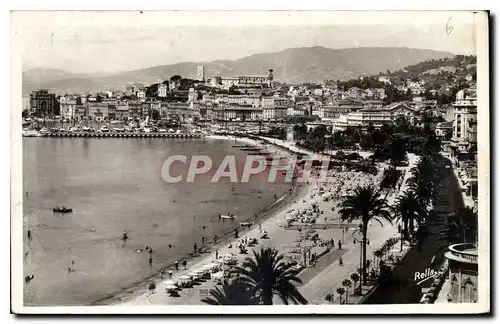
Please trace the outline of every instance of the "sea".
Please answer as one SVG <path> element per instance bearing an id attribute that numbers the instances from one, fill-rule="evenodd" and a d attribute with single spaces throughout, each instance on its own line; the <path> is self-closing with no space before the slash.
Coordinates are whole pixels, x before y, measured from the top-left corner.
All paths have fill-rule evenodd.
<path id="1" fill-rule="evenodd" d="M 175 261 L 189 258 L 195 245 L 209 247 L 215 235 L 221 238 L 239 228 L 239 222 L 256 220 L 267 208 L 289 192 L 291 185 L 278 175 L 278 179 L 270 184 L 266 172 L 253 176 L 245 183 L 224 178 L 215 183 L 210 182 L 211 176 L 226 156 L 235 156 L 237 168 L 241 170 L 248 153 L 238 148 L 234 141 L 214 139 L 187 139 L 133 138 L 129 139 L 65 138 L 23 138 L 23 206 L 24 276 L 34 275 L 34 279 L 24 285 L 24 305 L 45 306 L 92 305 L 136 287 L 143 289 L 147 282 L 163 268 L 170 267 Z M 211 171 L 206 175 L 196 177 L 192 183 L 185 182 L 167 183 L 161 175 L 165 159 L 174 155 L 185 155 L 189 158 L 194 155 L 207 155 L 214 162 Z M 237 219 L 222 222 L 217 215 L 229 212 L 235 214 Z M 53 213 L 53 206 L 63 206 L 74 209 L 72 213 Z M 186 171 L 187 166 L 177 164 L 175 176 Z M 144 250 L 146 246 L 152 249 L 153 264 L 149 264 L 149 253 Z M 128 232 L 128 240 L 122 241 L 123 231 Z M 202 235 L 209 241 L 202 245 Z M 28 229 L 31 233 L 31 241 L 27 236 Z"/>

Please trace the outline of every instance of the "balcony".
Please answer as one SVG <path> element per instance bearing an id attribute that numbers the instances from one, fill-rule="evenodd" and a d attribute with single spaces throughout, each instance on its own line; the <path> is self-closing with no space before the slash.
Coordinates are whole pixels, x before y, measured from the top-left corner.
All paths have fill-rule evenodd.
<path id="1" fill-rule="evenodd" d="M 477 248 L 476 244 L 472 243 L 461 243 L 459 244 L 455 244 L 448 247 L 449 251 L 445 253 L 445 257 L 450 260 L 453 260 L 459 262 L 473 264 L 478 264 L 478 255 Z"/>

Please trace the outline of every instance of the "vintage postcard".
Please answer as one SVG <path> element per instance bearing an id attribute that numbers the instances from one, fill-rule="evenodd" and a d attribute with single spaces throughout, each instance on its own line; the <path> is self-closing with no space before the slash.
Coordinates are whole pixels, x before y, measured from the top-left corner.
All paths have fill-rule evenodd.
<path id="1" fill-rule="evenodd" d="M 315 313 L 319 314 L 366 313 L 490 313 L 489 132 L 489 72 L 488 13 L 483 11 L 296 11 L 196 11 L 12 11 L 11 16 L 12 151 L 11 156 L 12 311 L 19 314 L 141 313 L 182 314 L 233 313 Z"/>

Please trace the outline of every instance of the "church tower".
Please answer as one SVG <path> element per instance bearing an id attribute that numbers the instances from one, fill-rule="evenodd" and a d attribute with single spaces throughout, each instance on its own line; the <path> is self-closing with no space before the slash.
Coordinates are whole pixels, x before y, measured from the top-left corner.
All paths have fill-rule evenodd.
<path id="1" fill-rule="evenodd" d="M 273 69 L 269 69 L 268 72 L 269 70 L 268 79 L 268 84 L 269 88 L 273 88 L 273 78 L 274 80 L 273 73 Z"/>

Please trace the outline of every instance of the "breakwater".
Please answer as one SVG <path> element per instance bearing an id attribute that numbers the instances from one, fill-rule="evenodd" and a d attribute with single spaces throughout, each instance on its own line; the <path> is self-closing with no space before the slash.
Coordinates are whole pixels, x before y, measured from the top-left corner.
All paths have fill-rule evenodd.
<path id="1" fill-rule="evenodd" d="M 149 133 L 117 132 L 108 132 L 104 133 L 90 132 L 67 132 L 69 133 L 62 132 L 46 133 L 41 137 L 68 138 L 164 138 L 197 139 L 206 137 L 204 134 L 174 133 Z"/>

